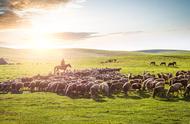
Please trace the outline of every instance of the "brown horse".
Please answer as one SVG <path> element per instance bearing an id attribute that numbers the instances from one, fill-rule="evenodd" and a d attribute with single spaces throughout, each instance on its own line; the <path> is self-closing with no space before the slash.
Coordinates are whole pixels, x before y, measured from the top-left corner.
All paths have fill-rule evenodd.
<path id="1" fill-rule="evenodd" d="M 156 64 L 156 62 L 150 62 L 150 66 L 151 65 L 155 66 Z"/>
<path id="2" fill-rule="evenodd" d="M 166 62 L 162 62 L 161 61 L 160 66 L 166 66 Z"/>
<path id="3" fill-rule="evenodd" d="M 174 67 L 176 64 L 176 62 L 170 62 L 172 63 L 168 63 L 168 67 Z"/>
<path id="4" fill-rule="evenodd" d="M 54 74 L 57 74 L 55 73 L 60 71 L 58 70 L 62 70 L 65 71 L 69 66 L 71 69 L 71 65 L 70 64 L 66 64 L 62 66 L 60 65 L 58 65 L 54 67 Z"/>

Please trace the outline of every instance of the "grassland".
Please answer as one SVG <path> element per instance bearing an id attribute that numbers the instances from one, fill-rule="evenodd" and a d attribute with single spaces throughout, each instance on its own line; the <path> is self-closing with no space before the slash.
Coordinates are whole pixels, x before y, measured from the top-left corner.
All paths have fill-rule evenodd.
<path id="1" fill-rule="evenodd" d="M 58 123 L 56 124 L 68 123 L 133 123 L 137 124 L 142 123 L 182 123 L 186 124 L 190 123 L 190 108 L 189 99 L 179 98 L 174 98 L 169 100 L 160 98 L 152 99 L 148 93 L 130 93 L 128 97 L 124 97 L 122 93 L 112 98 L 104 98 L 99 103 L 90 99 L 71 99 L 67 97 L 58 95 L 51 93 L 26 93 L 18 95 L 8 94 L 0 94 L 0 124 L 13 124 L 17 123 L 26 124 L 40 123 L 50 124 Z M 66 62 L 71 63 L 72 65 L 72 69 L 97 68 L 102 67 L 122 67 L 122 73 L 133 73 L 138 74 L 144 71 L 149 71 L 153 73 L 164 72 L 170 72 L 174 73 L 178 70 L 190 70 L 190 52 L 184 51 L 167 52 L 161 53 L 151 53 L 127 52 L 122 51 L 118 52 L 110 51 L 85 50 L 81 49 L 73 50 L 74 49 L 66 50 L 59 50 L 52 52 L 48 52 L 40 51 L 36 52 L 27 50 L 20 50 L 4 49 L 0 48 L 0 56 L 5 58 L 12 63 L 20 63 L 22 64 L 6 65 L 0 65 L 0 81 L 17 78 L 17 77 L 28 76 L 39 74 L 45 75 L 52 71 L 54 66 L 57 65 L 62 57 L 66 58 Z M 148 64 L 152 61 L 159 63 L 162 61 L 169 62 L 176 61 L 178 66 L 174 68 L 170 67 L 152 66 Z M 118 59 L 119 63 L 100 64 L 101 61 L 104 61 L 111 58 L 115 58 Z"/>

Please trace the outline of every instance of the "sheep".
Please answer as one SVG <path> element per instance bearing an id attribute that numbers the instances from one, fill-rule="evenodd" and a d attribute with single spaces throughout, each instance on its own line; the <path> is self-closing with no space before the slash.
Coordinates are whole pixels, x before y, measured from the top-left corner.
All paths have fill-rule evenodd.
<path id="1" fill-rule="evenodd" d="M 167 96 L 169 96 L 170 92 L 171 93 L 175 94 L 173 93 L 176 92 L 178 93 L 177 95 L 178 97 L 179 92 L 180 89 L 181 91 L 182 85 L 181 83 L 176 83 L 172 85 L 171 85 L 167 92 Z"/>
<path id="2" fill-rule="evenodd" d="M 0 91 L 3 93 L 8 93 L 11 89 L 11 81 L 5 81 L 7 82 L 0 83 Z"/>
<path id="3" fill-rule="evenodd" d="M 157 75 L 145 72 L 141 75 L 131 75 L 133 74 L 128 75 L 119 73 L 120 68 L 101 68 L 99 69 L 95 68 L 93 69 L 77 70 L 64 72 L 62 75 L 55 75 L 53 74 L 45 76 L 38 75 L 30 78 L 29 77 L 25 77 L 11 81 L 3 82 L 5 83 L 0 83 L 0 92 L 8 93 L 10 90 L 13 93 L 20 93 L 22 87 L 27 88 L 32 92 L 37 91 L 44 92 L 48 91 L 67 96 L 88 97 L 96 98 L 99 94 L 109 96 L 113 93 L 120 93 L 123 91 L 127 95 L 130 89 L 139 90 L 147 90 L 153 92 L 153 98 L 160 93 L 167 82 L 170 81 L 170 91 L 166 92 L 169 93 L 177 92 L 172 89 L 176 84 L 180 83 L 182 85 L 181 90 L 183 86 L 185 90 L 184 96 L 188 95 L 188 83 L 190 80 L 190 71 L 178 71 L 175 77 L 170 73 L 161 73 L 157 74 Z"/>
<path id="4" fill-rule="evenodd" d="M 187 97 L 185 96 L 190 95 L 190 84 L 188 84 L 186 88 L 184 93 L 184 97 Z"/>
<path id="5" fill-rule="evenodd" d="M 154 78 L 150 78 L 150 79 L 145 80 L 143 83 L 142 89 L 145 90 L 145 89 L 149 91 L 152 91 L 155 86 L 156 82 L 155 83 Z"/>
<path id="6" fill-rule="evenodd" d="M 126 78 L 122 78 L 118 81 L 120 82 L 124 84 L 124 83 L 128 82 L 128 79 Z"/>
<path id="7" fill-rule="evenodd" d="M 55 88 L 55 92 L 58 94 L 60 94 L 64 95 L 65 93 L 65 89 L 67 85 L 67 83 L 65 82 L 61 82 L 57 83 L 57 84 Z"/>
<path id="8" fill-rule="evenodd" d="M 153 91 L 152 96 L 154 99 L 157 94 L 162 94 L 162 96 L 165 91 L 164 87 L 162 86 L 158 86 L 154 88 Z"/>
<path id="9" fill-rule="evenodd" d="M 177 82 L 181 83 L 183 85 L 184 89 L 187 87 L 188 83 L 188 79 L 182 79 Z"/>
<path id="10" fill-rule="evenodd" d="M 144 82 L 143 80 L 142 86 L 142 90 L 146 90 L 147 88 L 147 84 L 153 81 L 155 79 L 153 78 L 150 78 L 146 79 Z"/>
<path id="11" fill-rule="evenodd" d="M 33 92 L 35 91 L 36 83 L 37 82 L 33 81 L 29 83 L 31 84 L 28 85 L 28 88 L 30 88 L 30 91 Z"/>
<path id="12" fill-rule="evenodd" d="M 173 83 L 174 85 L 174 82 L 177 82 L 178 78 L 179 77 L 174 77 L 170 79 L 169 83 L 170 87 Z"/>
<path id="13" fill-rule="evenodd" d="M 123 84 L 124 83 L 118 82 L 116 83 L 112 83 L 110 87 L 110 93 L 114 93 L 119 92 L 122 90 Z"/>
<path id="14" fill-rule="evenodd" d="M 33 79 L 34 78 L 24 77 L 22 78 L 21 79 L 22 84 L 23 83 L 27 82 L 31 82 Z"/>
<path id="15" fill-rule="evenodd" d="M 24 87 L 24 84 L 21 82 L 13 82 L 11 85 L 11 93 L 14 94 L 19 94 L 23 92 L 19 90 Z"/>
<path id="16" fill-rule="evenodd" d="M 24 82 L 24 86 L 25 88 L 29 88 L 30 82 Z"/>
<path id="17" fill-rule="evenodd" d="M 91 98 L 95 99 L 96 98 L 98 97 L 99 89 L 99 84 L 95 84 L 91 86 L 90 90 Z"/>
<path id="18" fill-rule="evenodd" d="M 67 96 L 73 97 L 75 95 L 76 91 L 77 84 L 75 83 L 71 83 L 67 85 L 69 86 L 66 87 L 65 94 Z"/>
<path id="19" fill-rule="evenodd" d="M 183 75 L 188 72 L 185 71 L 183 70 L 180 71 L 177 71 L 176 74 L 176 76 Z"/>
<path id="20" fill-rule="evenodd" d="M 95 84 L 94 82 L 89 82 L 85 84 L 85 94 L 88 95 L 89 95 L 91 86 Z"/>
<path id="21" fill-rule="evenodd" d="M 84 95 L 85 93 L 85 83 L 84 82 L 82 83 L 78 83 L 76 87 L 76 94 L 79 95 Z"/>
<path id="22" fill-rule="evenodd" d="M 110 94 L 109 90 L 109 86 L 107 82 L 104 82 L 99 85 L 100 89 L 100 93 L 101 91 L 104 95 L 109 96 Z"/>
<path id="23" fill-rule="evenodd" d="M 131 83 L 127 82 L 123 85 L 123 87 L 122 88 L 126 96 L 128 93 L 128 92 L 131 88 Z"/>
<path id="24" fill-rule="evenodd" d="M 51 83 L 49 81 L 45 80 L 40 82 L 38 87 L 40 92 L 45 91 L 46 91 L 47 88 L 49 83 Z"/>
<path id="25" fill-rule="evenodd" d="M 139 83 L 133 83 L 131 86 L 132 89 L 137 90 L 137 89 L 140 90 L 141 88 L 141 84 Z"/>
<path id="26" fill-rule="evenodd" d="M 142 81 L 141 79 L 132 79 L 134 80 L 130 80 L 130 82 L 131 84 L 136 83 L 140 83 L 141 85 Z"/>
<path id="27" fill-rule="evenodd" d="M 181 83 L 183 85 L 184 89 L 185 89 L 188 84 L 188 79 L 182 78 L 183 79 L 173 78 L 174 79 L 170 80 L 170 85 L 177 83 Z"/>
<path id="28" fill-rule="evenodd" d="M 55 81 L 50 83 L 49 83 L 46 90 L 48 92 L 55 92 L 53 93 L 57 92 L 55 91 L 57 86 L 59 82 Z"/>
<path id="29" fill-rule="evenodd" d="M 156 82 L 155 87 L 159 87 L 160 86 L 164 87 L 165 83 L 163 82 Z"/>

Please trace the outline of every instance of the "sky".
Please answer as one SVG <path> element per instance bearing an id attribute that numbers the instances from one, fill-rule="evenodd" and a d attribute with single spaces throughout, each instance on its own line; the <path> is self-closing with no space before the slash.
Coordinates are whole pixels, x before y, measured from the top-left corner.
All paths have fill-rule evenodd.
<path id="1" fill-rule="evenodd" d="M 117 50 L 125 50 L 130 51 L 134 50 L 155 49 L 177 49 L 190 50 L 190 0 L 108 0 L 34 0 L 0 0 L 0 47 L 23 48 L 35 48 L 39 49 L 52 48 L 87 48 L 94 49 Z"/>

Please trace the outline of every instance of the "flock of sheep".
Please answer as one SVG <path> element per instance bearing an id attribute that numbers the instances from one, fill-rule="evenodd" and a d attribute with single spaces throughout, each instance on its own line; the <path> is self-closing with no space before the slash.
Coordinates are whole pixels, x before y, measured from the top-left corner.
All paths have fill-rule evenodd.
<path id="1" fill-rule="evenodd" d="M 153 74 L 146 72 L 140 75 L 127 74 L 123 74 L 119 72 L 122 68 L 103 68 L 101 69 L 91 69 L 81 70 L 67 71 L 59 74 L 50 74 L 46 76 L 37 75 L 32 77 L 25 77 L 13 80 L 6 81 L 0 83 L 0 93 L 6 93 L 10 92 L 14 94 L 19 94 L 23 93 L 23 90 L 28 90 L 32 93 L 33 92 L 51 92 L 71 97 L 84 97 L 96 99 L 101 95 L 110 97 L 114 94 L 119 93 L 123 93 L 127 96 L 129 92 L 138 90 L 152 93 L 152 97 L 159 96 L 166 96 L 170 97 L 174 95 L 175 92 L 179 93 L 185 97 L 190 94 L 190 71 L 179 71 L 174 75 L 171 73 L 163 73 Z M 169 88 L 167 90 L 165 85 L 169 85 Z"/>

